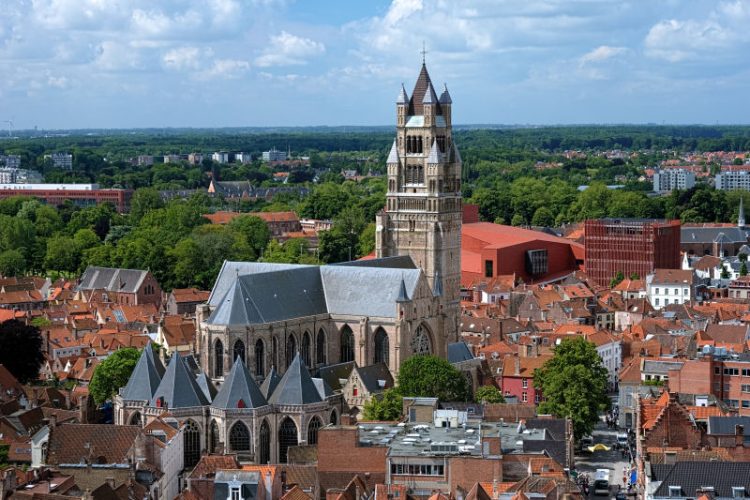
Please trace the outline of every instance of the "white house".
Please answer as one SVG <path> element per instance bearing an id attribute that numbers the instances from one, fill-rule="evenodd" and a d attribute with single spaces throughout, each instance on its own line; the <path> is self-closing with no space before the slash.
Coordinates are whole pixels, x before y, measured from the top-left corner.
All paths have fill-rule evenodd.
<path id="1" fill-rule="evenodd" d="M 602 361 L 608 372 L 608 378 L 610 391 L 615 389 L 620 368 L 622 364 L 622 341 L 609 332 L 601 330 L 588 336 L 587 340 L 595 344 L 598 353 Z"/>
<path id="2" fill-rule="evenodd" d="M 657 310 L 671 304 L 681 304 L 688 303 L 695 299 L 695 288 L 696 280 L 693 270 L 671 269 L 655 269 L 653 273 L 649 274 L 646 279 L 647 285 L 647 296 L 650 303 Z"/>

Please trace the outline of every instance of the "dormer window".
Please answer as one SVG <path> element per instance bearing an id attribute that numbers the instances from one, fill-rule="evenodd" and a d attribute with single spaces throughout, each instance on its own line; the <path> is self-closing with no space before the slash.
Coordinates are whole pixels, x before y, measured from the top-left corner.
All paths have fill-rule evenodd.
<path id="1" fill-rule="evenodd" d="M 669 497 L 681 497 L 682 495 L 682 490 L 681 486 L 669 486 Z"/>
<path id="2" fill-rule="evenodd" d="M 744 486 L 735 486 L 737 487 L 732 487 L 732 498 L 746 498 L 746 491 Z"/>

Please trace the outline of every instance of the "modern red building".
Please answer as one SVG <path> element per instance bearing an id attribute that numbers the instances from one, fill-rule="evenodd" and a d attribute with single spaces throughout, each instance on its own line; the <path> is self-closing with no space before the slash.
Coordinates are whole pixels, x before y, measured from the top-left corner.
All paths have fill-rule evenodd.
<path id="1" fill-rule="evenodd" d="M 76 205 L 83 206 L 95 205 L 108 202 L 113 204 L 121 214 L 130 210 L 130 201 L 133 194 L 133 190 L 115 189 L 99 189 L 97 184 L 2 184 L 0 188 L 0 199 L 16 196 L 26 196 L 36 198 L 48 204 L 58 206 L 69 200 Z"/>
<path id="2" fill-rule="evenodd" d="M 627 277 L 634 273 L 643 279 L 656 268 L 671 269 L 680 269 L 680 220 L 632 219 L 608 219 L 587 220 L 584 225 L 585 243 L 585 267 L 587 275 L 599 285 L 606 286 L 620 271 Z"/>

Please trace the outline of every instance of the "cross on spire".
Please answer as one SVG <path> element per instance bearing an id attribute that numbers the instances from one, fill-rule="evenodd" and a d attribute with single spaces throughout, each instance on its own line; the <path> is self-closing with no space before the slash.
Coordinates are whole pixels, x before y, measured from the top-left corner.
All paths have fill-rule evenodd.
<path id="1" fill-rule="evenodd" d="M 423 41 L 423 46 L 421 51 L 420 52 L 422 56 L 423 64 L 425 64 L 425 57 L 427 53 L 424 40 Z"/>

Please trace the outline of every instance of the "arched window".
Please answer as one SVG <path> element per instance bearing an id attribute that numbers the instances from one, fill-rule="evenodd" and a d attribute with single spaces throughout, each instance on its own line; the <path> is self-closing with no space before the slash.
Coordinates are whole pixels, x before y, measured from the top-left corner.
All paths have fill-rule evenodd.
<path id="1" fill-rule="evenodd" d="M 255 344 L 255 374 L 261 377 L 265 375 L 264 358 L 264 345 L 262 340 L 258 339 Z"/>
<path id="2" fill-rule="evenodd" d="M 330 424 L 335 425 L 337 425 L 338 421 L 336 409 L 332 410 L 330 417 Z"/>
<path id="3" fill-rule="evenodd" d="M 184 435 L 184 463 L 185 467 L 192 467 L 199 461 L 201 453 L 200 436 L 200 431 L 196 423 L 190 419 L 186 421 Z"/>
<path id="4" fill-rule="evenodd" d="M 322 327 L 317 334 L 316 345 L 317 362 L 320 366 L 320 364 L 326 364 L 326 344 L 325 333 Z"/>
<path id="5" fill-rule="evenodd" d="M 209 432 L 209 453 L 215 453 L 218 451 L 219 441 L 220 436 L 218 426 L 215 420 L 212 420 L 210 425 Z"/>
<path id="6" fill-rule="evenodd" d="M 288 456 L 287 453 L 289 447 L 298 445 L 297 429 L 296 426 L 292 419 L 287 417 L 283 421 L 279 429 L 279 463 L 287 463 Z"/>
<path id="7" fill-rule="evenodd" d="M 347 324 L 341 329 L 341 339 L 340 362 L 348 362 L 354 360 L 354 338 L 353 333 L 351 329 Z"/>
<path id="8" fill-rule="evenodd" d="M 411 343 L 411 348 L 414 355 L 424 355 L 431 354 L 432 350 L 432 343 L 429 334 L 423 325 L 419 325 L 412 336 Z"/>
<path id="9" fill-rule="evenodd" d="M 270 462 L 270 430 L 268 422 L 264 419 L 261 425 L 259 433 L 259 454 L 258 463 L 262 464 L 266 464 Z"/>
<path id="10" fill-rule="evenodd" d="M 309 333 L 306 331 L 303 335 L 301 349 L 301 353 L 302 359 L 304 363 L 307 367 L 311 367 L 310 349 L 311 351 L 311 342 Z"/>
<path id="11" fill-rule="evenodd" d="M 142 421 L 140 412 L 135 412 L 135 413 L 131 415 L 129 425 L 137 426 L 141 426 L 142 425 Z"/>
<path id="12" fill-rule="evenodd" d="M 272 366 L 279 366 L 278 363 L 278 340 L 275 336 L 272 339 Z"/>
<path id="13" fill-rule="evenodd" d="M 290 335 L 287 339 L 286 348 L 286 367 L 288 368 L 291 364 L 294 359 L 297 349 L 296 339 L 295 339 L 294 335 Z"/>
<path id="14" fill-rule="evenodd" d="M 374 363 L 384 363 L 388 367 L 389 359 L 389 342 L 388 335 L 382 327 L 379 327 L 376 331 L 374 339 Z"/>
<path id="15" fill-rule="evenodd" d="M 245 361 L 245 343 L 241 340 L 237 340 L 234 345 L 233 352 L 233 357 L 232 362 L 235 362 L 238 358 L 242 360 L 243 364 Z"/>
<path id="16" fill-rule="evenodd" d="M 222 377 L 224 373 L 224 351 L 223 344 L 221 340 L 217 340 L 215 344 L 214 351 L 215 358 L 214 369 L 214 377 Z"/>
<path id="17" fill-rule="evenodd" d="M 322 425 L 320 420 L 318 417 L 314 417 L 308 422 L 307 443 L 308 445 L 312 445 L 317 444 L 318 440 L 318 430 Z"/>
<path id="18" fill-rule="evenodd" d="M 232 451 L 250 451 L 250 433 L 246 425 L 242 421 L 237 421 L 231 428 L 229 436 L 229 443 Z"/>

